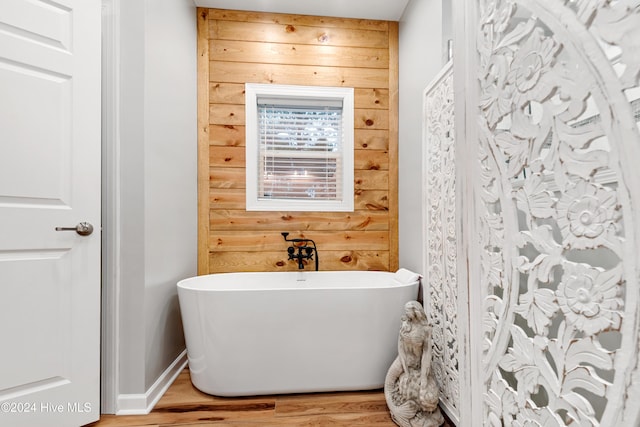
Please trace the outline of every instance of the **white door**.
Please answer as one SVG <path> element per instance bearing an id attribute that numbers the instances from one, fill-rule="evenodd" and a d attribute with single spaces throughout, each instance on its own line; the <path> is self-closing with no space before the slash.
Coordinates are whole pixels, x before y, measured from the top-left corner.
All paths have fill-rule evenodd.
<path id="1" fill-rule="evenodd" d="M 0 0 L 0 426 L 79 426 L 99 419 L 100 351 L 100 64 L 101 0 Z M 83 236 L 74 231 L 56 231 L 56 227 L 73 227 L 82 222 L 93 224 L 93 234 Z"/>

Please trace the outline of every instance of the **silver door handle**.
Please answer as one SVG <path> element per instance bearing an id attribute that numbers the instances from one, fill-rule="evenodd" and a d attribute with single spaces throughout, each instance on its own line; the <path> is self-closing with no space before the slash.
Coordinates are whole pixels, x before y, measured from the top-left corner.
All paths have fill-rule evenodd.
<path id="1" fill-rule="evenodd" d="M 94 230 L 93 225 L 87 222 L 81 222 L 75 227 L 56 227 L 55 230 L 58 231 L 74 231 L 78 234 L 82 236 L 87 236 L 91 234 L 92 234 L 93 230 Z"/>

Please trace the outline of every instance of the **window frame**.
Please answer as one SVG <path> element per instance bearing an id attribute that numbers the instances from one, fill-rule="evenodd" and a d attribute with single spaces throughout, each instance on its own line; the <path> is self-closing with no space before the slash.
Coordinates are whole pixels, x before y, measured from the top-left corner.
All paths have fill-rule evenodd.
<path id="1" fill-rule="evenodd" d="M 245 129 L 246 165 L 246 211 L 310 211 L 353 212 L 354 206 L 354 88 L 287 85 L 245 83 L 245 115 L 246 125 Z M 297 103 L 308 101 L 310 105 L 316 105 L 324 99 L 333 104 L 338 99 L 342 104 L 342 162 L 341 166 L 342 184 L 342 199 L 306 199 L 260 198 L 258 194 L 259 184 L 259 168 L 260 154 L 258 112 L 258 104 L 260 98 L 292 100 Z"/>

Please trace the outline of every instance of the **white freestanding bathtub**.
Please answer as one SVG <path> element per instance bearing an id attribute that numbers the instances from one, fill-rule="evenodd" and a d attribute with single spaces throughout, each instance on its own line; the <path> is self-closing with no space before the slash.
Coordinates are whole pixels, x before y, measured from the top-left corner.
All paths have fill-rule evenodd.
<path id="1" fill-rule="evenodd" d="M 202 392 L 220 396 L 233 396 L 373 389 L 382 387 L 387 371 L 397 354 L 397 340 L 404 304 L 418 297 L 419 275 L 403 269 L 395 273 L 362 271 L 237 273 L 215 274 L 191 278 L 178 282 L 178 291 L 192 383 Z"/>

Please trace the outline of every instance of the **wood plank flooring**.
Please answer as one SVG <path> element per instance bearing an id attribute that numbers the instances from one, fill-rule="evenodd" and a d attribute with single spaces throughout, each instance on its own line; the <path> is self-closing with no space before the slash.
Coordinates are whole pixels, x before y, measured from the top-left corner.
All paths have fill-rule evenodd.
<path id="1" fill-rule="evenodd" d="M 321 427 L 325 426 L 340 427 L 354 427 L 358 426 L 377 427 L 393 427 L 397 425 L 390 418 L 382 390 L 349 392 L 226 398 L 207 395 L 197 390 L 191 383 L 188 369 L 185 369 L 167 391 L 150 414 L 126 416 L 103 415 L 98 422 L 88 425 L 88 427 L 194 427 L 212 426 L 217 427 L 269 427 L 282 426 Z M 452 423 L 446 421 L 444 427 L 455 427 Z"/>

